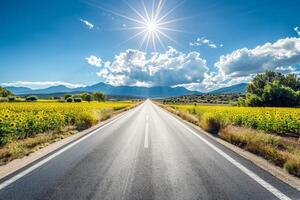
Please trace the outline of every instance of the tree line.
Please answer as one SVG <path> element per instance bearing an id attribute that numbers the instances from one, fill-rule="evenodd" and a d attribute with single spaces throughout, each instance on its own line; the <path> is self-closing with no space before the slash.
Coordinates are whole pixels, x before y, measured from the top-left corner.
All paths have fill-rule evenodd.
<path id="1" fill-rule="evenodd" d="M 47 99 L 52 100 L 57 100 L 61 102 L 80 102 L 85 101 L 89 102 L 94 101 L 103 102 L 107 100 L 107 95 L 101 92 L 97 92 L 93 93 L 89 93 L 73 94 L 66 94 L 61 98 L 50 97 Z M 26 96 L 23 101 L 21 98 L 17 98 L 12 92 L 2 87 L 0 87 L 0 102 L 7 102 L 7 101 L 11 102 L 18 101 L 22 101 L 33 102 L 38 100 L 39 99 L 37 96 L 31 95 Z"/>
<path id="2" fill-rule="evenodd" d="M 99 92 L 94 92 L 96 93 L 89 93 L 73 94 L 75 95 L 69 94 L 65 94 L 64 96 L 64 100 L 67 102 L 80 102 L 85 101 L 89 102 L 94 101 L 103 102 L 107 100 L 107 96 L 103 93 Z"/>
<path id="3" fill-rule="evenodd" d="M 261 106 L 282 107 L 293 107 L 300 106 L 300 80 L 296 74 L 292 74 L 284 75 L 282 73 L 271 71 L 266 71 L 265 73 L 256 75 L 248 86 L 247 91 L 246 98 L 239 98 L 238 104 L 242 106 Z"/>

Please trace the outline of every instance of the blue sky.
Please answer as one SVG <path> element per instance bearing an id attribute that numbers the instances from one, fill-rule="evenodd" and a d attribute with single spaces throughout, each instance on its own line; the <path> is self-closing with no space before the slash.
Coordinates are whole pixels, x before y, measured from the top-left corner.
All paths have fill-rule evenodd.
<path id="1" fill-rule="evenodd" d="M 149 32 L 148 24 L 139 29 L 132 29 L 141 25 L 133 20 L 144 21 L 131 7 L 146 18 L 141 0 L 112 0 L 108 1 L 100 0 L 29 0 L 25 1 L 11 0 L 1 2 L 0 11 L 1 30 L 0 35 L 0 82 L 5 86 L 9 85 L 26 86 L 38 88 L 61 84 L 73 87 L 81 85 L 88 85 L 99 82 L 105 82 L 115 85 L 142 85 L 146 86 L 161 85 L 175 86 L 181 85 L 194 90 L 205 91 L 237 83 L 249 81 L 254 74 L 262 72 L 267 69 L 276 70 L 285 73 L 299 73 L 300 55 L 300 29 L 296 29 L 300 24 L 300 2 L 296 0 L 279 0 L 275 1 L 267 0 L 256 1 L 236 0 L 188 0 L 184 1 L 174 0 L 162 0 L 163 5 L 158 18 L 168 14 L 161 22 L 167 23 L 163 25 L 154 24 L 164 35 L 152 30 L 159 35 L 163 45 L 154 37 L 156 49 L 150 40 L 148 47 L 145 41 L 141 47 L 143 36 Z M 156 9 L 159 5 L 160 0 L 144 0 L 146 9 L 151 16 L 152 6 Z M 145 31 L 137 37 L 126 41 L 141 31 Z"/>

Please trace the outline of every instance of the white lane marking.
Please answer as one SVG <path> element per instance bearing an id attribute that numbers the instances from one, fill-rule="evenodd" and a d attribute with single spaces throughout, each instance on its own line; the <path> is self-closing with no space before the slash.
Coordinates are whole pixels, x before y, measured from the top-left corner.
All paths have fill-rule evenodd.
<path id="1" fill-rule="evenodd" d="M 146 114 L 146 122 L 148 122 L 149 118 L 148 114 L 147 116 Z"/>
<path id="2" fill-rule="evenodd" d="M 144 144 L 144 148 L 148 148 L 149 144 L 148 140 L 149 136 L 149 126 L 148 122 L 146 122 L 145 129 L 145 137 Z"/>
<path id="3" fill-rule="evenodd" d="M 41 166 L 49 161 L 54 158 L 71 148 L 79 143 L 84 140 L 93 135 L 100 130 L 110 125 L 121 118 L 122 118 L 128 115 L 128 113 L 125 114 L 107 123 L 95 130 L 72 143 L 65 147 L 48 157 L 44 159 L 25 170 L 17 174 L 16 175 L 0 184 L 0 190 L 1 190 L 13 183 L 19 179 L 30 173 Z M 132 109 L 130 113 L 132 113 L 133 110 Z"/>
<path id="4" fill-rule="evenodd" d="M 274 187 L 247 168 L 240 163 L 218 148 L 201 136 L 194 131 L 185 124 L 178 119 L 174 117 L 174 119 L 175 119 L 179 122 L 189 131 L 205 143 L 231 163 L 238 168 L 247 175 L 258 183 L 274 195 L 279 199 L 282 200 L 293 200 L 287 196 Z"/>

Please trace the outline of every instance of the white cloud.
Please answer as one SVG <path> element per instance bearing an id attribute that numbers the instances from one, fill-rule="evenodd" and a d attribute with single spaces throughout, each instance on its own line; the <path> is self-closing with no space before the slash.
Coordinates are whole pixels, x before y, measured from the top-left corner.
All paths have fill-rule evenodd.
<path id="1" fill-rule="evenodd" d="M 88 64 L 93 65 L 91 66 L 101 67 L 103 63 L 102 64 L 102 60 L 99 56 L 99 58 L 93 55 L 90 56 L 85 58 L 87 60 Z"/>
<path id="2" fill-rule="evenodd" d="M 295 73 L 300 75 L 300 38 L 285 38 L 272 43 L 267 43 L 252 49 L 244 48 L 238 49 L 227 55 L 221 56 L 218 62 L 215 63 L 216 71 L 209 70 L 207 66 L 206 60 L 202 58 L 198 52 L 183 53 L 171 47 L 166 52 L 158 53 L 148 53 L 133 49 L 129 49 L 119 54 L 111 61 L 104 62 L 95 56 L 90 56 L 91 59 L 86 58 L 89 63 L 100 68 L 97 75 L 103 78 L 108 83 L 114 85 L 124 85 L 149 86 L 165 85 L 174 87 L 178 86 L 182 86 L 192 90 L 196 90 L 204 92 L 241 83 L 245 83 L 250 82 L 253 77 L 258 73 L 262 73 L 266 70 L 273 70 L 285 73 Z M 210 44 L 210 40 L 200 39 L 197 42 L 201 41 L 205 44 Z"/>
<path id="3" fill-rule="evenodd" d="M 207 39 L 204 37 L 200 38 L 196 38 L 198 39 L 194 42 L 190 42 L 189 45 L 192 46 L 200 46 L 205 45 L 209 47 L 209 48 L 213 48 L 215 49 L 219 47 L 223 47 L 223 44 L 218 45 L 213 43 L 213 42 L 208 39 Z"/>
<path id="4" fill-rule="evenodd" d="M 198 52 L 191 52 L 187 54 L 180 52 L 170 46 L 167 51 L 163 53 L 159 53 L 157 52 L 149 54 L 138 50 L 130 49 L 115 56 L 113 61 L 104 63 L 97 74 L 101 77 L 105 79 L 107 83 L 114 85 L 142 85 L 147 86 L 164 85 L 171 86 L 180 84 L 184 84 L 192 82 L 201 82 L 208 71 L 206 60 L 203 59 Z"/>
<path id="5" fill-rule="evenodd" d="M 82 19 L 79 20 L 83 23 L 90 29 L 94 28 L 94 25 L 90 22 L 86 20 Z"/>
<path id="6" fill-rule="evenodd" d="M 300 28 L 298 26 L 294 28 L 294 30 L 298 35 L 300 38 Z"/>
<path id="7" fill-rule="evenodd" d="M 286 39 L 281 39 L 273 43 L 267 43 L 261 46 L 251 49 L 244 48 L 236 50 L 230 54 L 221 56 L 219 60 L 215 65 L 218 69 L 221 75 L 228 77 L 245 77 L 254 74 L 263 72 L 267 70 L 283 70 L 286 72 L 293 72 L 293 66 L 300 64 L 300 38 L 284 38 Z"/>
<path id="8" fill-rule="evenodd" d="M 21 81 L 15 81 L 17 82 L 1 83 L 0 84 L 2 86 L 7 87 L 11 86 L 20 87 L 28 87 L 32 89 L 38 89 L 47 88 L 52 86 L 56 86 L 63 85 L 67 87 L 72 88 L 84 87 L 86 85 L 82 84 L 75 84 L 59 81 L 49 81 L 39 82 Z"/>

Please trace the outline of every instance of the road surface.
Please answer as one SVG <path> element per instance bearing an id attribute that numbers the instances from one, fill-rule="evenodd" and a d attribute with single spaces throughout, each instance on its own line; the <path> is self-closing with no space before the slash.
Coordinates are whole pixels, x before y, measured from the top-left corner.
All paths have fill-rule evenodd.
<path id="1" fill-rule="evenodd" d="M 173 200 L 192 199 L 254 199 L 258 200 L 279 199 L 300 199 L 300 193 L 286 184 L 216 142 L 204 134 L 197 135 L 195 130 L 148 100 L 146 102 L 99 129 L 71 144 L 0 181 L 0 199 L 6 200 L 11 199 L 68 199 L 72 200 L 81 199 L 126 199 L 130 200 L 139 199 L 169 199 Z"/>

